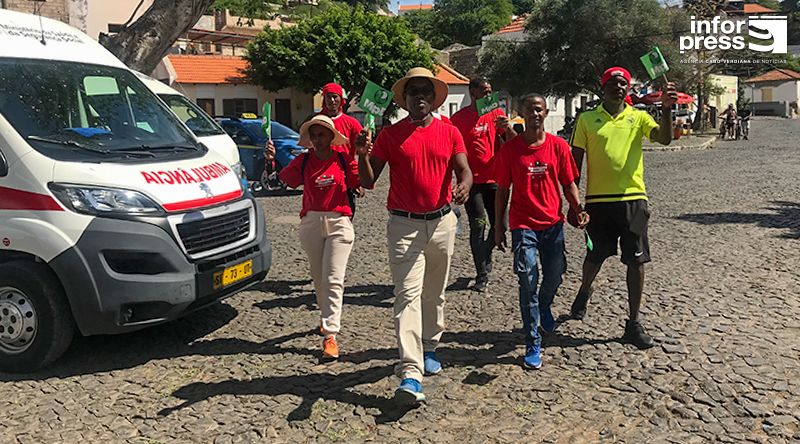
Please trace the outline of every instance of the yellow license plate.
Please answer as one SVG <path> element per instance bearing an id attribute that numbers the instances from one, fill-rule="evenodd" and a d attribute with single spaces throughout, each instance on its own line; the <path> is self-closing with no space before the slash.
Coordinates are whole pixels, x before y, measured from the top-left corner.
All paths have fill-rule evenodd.
<path id="1" fill-rule="evenodd" d="M 252 275 L 252 260 L 248 260 L 248 261 L 231 266 L 226 268 L 222 271 L 214 273 L 213 278 L 213 288 L 216 289 L 227 286 L 244 279 Z"/>

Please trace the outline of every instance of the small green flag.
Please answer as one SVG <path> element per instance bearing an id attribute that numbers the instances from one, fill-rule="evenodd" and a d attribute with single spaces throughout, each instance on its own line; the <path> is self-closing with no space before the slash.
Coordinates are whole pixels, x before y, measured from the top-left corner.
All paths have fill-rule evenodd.
<path id="1" fill-rule="evenodd" d="M 271 140 L 271 103 L 265 102 L 262 108 L 262 130 L 264 134 Z"/>
<path id="2" fill-rule="evenodd" d="M 487 95 L 482 98 L 477 100 L 476 103 L 479 115 L 484 115 L 500 107 L 499 99 L 499 95 L 496 91 L 494 93 Z"/>
<path id="3" fill-rule="evenodd" d="M 588 251 L 592 251 L 593 249 L 593 243 L 590 236 L 589 235 L 588 230 L 587 232 L 584 228 L 585 239 L 586 243 L 586 247 Z"/>
<path id="4" fill-rule="evenodd" d="M 375 132 L 375 117 L 372 113 L 367 113 L 364 120 L 364 124 L 365 128 L 369 129 L 373 135 Z"/>
<path id="5" fill-rule="evenodd" d="M 646 54 L 640 58 L 641 61 L 651 79 L 655 79 L 666 74 L 670 70 L 658 47 L 655 47 Z"/>
<path id="6" fill-rule="evenodd" d="M 358 105 L 364 111 L 375 116 L 382 116 L 389 106 L 393 97 L 393 93 L 389 90 L 385 89 L 378 85 L 368 80 L 367 84 L 360 98 Z"/>

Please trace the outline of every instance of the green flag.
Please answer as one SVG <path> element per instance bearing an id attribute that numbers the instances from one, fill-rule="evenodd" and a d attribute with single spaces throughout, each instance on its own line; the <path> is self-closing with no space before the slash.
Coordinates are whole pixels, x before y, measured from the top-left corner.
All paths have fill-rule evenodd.
<path id="1" fill-rule="evenodd" d="M 589 235 L 588 231 L 584 229 L 585 239 L 586 247 L 588 251 L 593 251 L 593 243 L 590 236 Z"/>
<path id="2" fill-rule="evenodd" d="M 364 111 L 374 116 L 382 116 L 390 104 L 393 97 L 393 93 L 370 81 L 367 81 L 367 84 L 360 98 L 358 105 Z"/>
<path id="3" fill-rule="evenodd" d="M 482 98 L 477 100 L 476 103 L 479 115 L 484 115 L 500 107 L 499 96 L 497 92 L 491 94 L 487 95 Z"/>
<path id="4" fill-rule="evenodd" d="M 364 120 L 364 127 L 368 129 L 374 134 L 375 132 L 375 117 L 372 113 L 367 113 Z"/>
<path id="5" fill-rule="evenodd" d="M 653 47 L 647 54 L 643 55 L 640 59 L 651 79 L 655 79 L 666 74 L 668 72 L 669 68 L 658 47 Z"/>
<path id="6" fill-rule="evenodd" d="M 265 135 L 271 140 L 271 103 L 265 102 L 262 108 L 262 130 Z"/>

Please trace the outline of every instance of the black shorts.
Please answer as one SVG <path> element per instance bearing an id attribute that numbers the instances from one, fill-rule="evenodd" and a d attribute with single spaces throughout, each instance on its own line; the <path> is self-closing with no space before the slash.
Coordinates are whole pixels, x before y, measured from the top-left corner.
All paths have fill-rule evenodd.
<path id="1" fill-rule="evenodd" d="M 621 262 L 627 265 L 650 262 L 650 255 L 647 231 L 650 214 L 646 200 L 634 200 L 634 201 L 599 203 L 586 203 L 586 210 L 590 216 L 590 221 L 586 229 L 592 241 L 593 249 L 587 252 L 587 260 L 594 263 L 602 263 L 606 258 L 617 254 L 617 243 L 619 242 L 622 251 Z"/>

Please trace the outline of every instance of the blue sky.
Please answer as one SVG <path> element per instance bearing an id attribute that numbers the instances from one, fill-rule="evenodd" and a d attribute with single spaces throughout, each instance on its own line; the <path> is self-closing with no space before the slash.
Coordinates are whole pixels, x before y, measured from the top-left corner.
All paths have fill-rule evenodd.
<path id="1" fill-rule="evenodd" d="M 403 5 L 431 4 L 433 4 L 433 0 L 399 0 L 399 3 Z M 389 5 L 392 12 L 396 13 L 398 9 L 398 0 L 391 0 Z"/>

